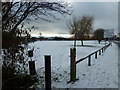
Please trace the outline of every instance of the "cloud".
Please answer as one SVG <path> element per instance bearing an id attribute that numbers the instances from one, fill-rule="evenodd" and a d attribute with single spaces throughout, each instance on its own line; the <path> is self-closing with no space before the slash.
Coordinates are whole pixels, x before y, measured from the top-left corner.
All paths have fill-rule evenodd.
<path id="1" fill-rule="evenodd" d="M 101 28 L 109 29 L 110 28 L 115 29 L 116 34 L 117 33 L 118 27 L 118 3 L 116 2 L 73 2 L 71 3 L 72 7 L 73 11 L 74 11 L 72 15 L 78 16 L 89 15 L 94 17 L 94 29 Z M 57 14 L 56 15 L 62 19 L 60 20 L 52 20 L 54 21 L 50 23 L 42 20 L 35 22 L 31 23 L 33 24 L 39 28 L 38 30 L 39 32 L 48 33 L 69 33 L 69 29 L 67 27 L 66 23 L 71 17 L 72 19 L 72 16 L 62 17 Z"/>
<path id="2" fill-rule="evenodd" d="M 118 16 L 118 4 L 117 3 L 109 2 L 98 2 L 100 3 L 96 2 L 94 2 L 90 3 L 92 2 L 88 2 L 84 3 L 80 2 L 79 3 L 75 3 L 73 4 L 74 8 L 74 14 L 78 16 L 87 15 L 89 15 L 94 16 L 95 20 L 95 24 L 96 23 L 100 22 L 100 24 L 103 24 L 102 27 L 104 24 L 105 23 L 110 24 L 111 27 L 113 23 L 114 24 L 117 24 Z"/>

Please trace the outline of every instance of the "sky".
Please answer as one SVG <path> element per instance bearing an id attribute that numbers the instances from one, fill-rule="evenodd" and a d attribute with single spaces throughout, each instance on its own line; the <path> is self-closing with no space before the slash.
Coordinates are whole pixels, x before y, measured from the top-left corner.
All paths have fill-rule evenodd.
<path id="1" fill-rule="evenodd" d="M 62 20 L 54 20 L 51 22 L 47 22 L 42 20 L 38 20 L 33 22 L 31 22 L 31 24 L 36 26 L 39 28 L 36 30 L 32 31 L 32 35 L 39 35 L 39 31 L 40 32 L 44 35 L 55 35 L 62 34 L 60 35 L 66 34 L 70 34 L 70 30 L 68 28 L 66 23 L 69 22 L 70 19 L 74 16 L 76 16 L 81 17 L 85 15 L 92 16 L 94 17 L 93 29 L 96 30 L 97 28 L 110 29 L 114 29 L 116 35 L 118 32 L 118 2 L 70 2 L 71 10 L 73 11 L 72 15 L 68 15 L 64 17 L 65 16 L 60 16 L 57 12 L 56 15 L 57 16 Z"/>

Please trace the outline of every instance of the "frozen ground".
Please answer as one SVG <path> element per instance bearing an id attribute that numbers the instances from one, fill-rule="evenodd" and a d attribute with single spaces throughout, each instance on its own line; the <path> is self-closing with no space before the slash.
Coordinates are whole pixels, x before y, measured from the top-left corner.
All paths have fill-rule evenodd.
<path id="1" fill-rule="evenodd" d="M 87 59 L 77 64 L 77 78 L 80 80 L 78 80 L 74 83 L 67 83 L 70 79 L 70 48 L 74 47 L 73 46 L 73 41 L 37 41 L 37 42 L 29 44 L 30 47 L 34 47 L 34 55 L 33 59 L 36 60 L 36 65 L 37 71 L 39 78 L 39 84 L 37 84 L 35 85 L 39 88 L 44 88 L 45 83 L 44 74 L 44 55 L 51 55 L 52 63 L 51 70 L 53 71 L 51 72 L 52 78 L 52 88 L 117 88 L 118 86 L 118 47 L 114 44 L 111 45 L 113 46 L 109 46 L 104 53 L 100 56 L 98 56 L 98 59 L 95 59 L 93 54 L 92 61 L 92 66 L 88 66 L 87 63 Z M 105 45 L 104 41 L 100 44 L 99 45 L 97 41 L 85 41 L 84 44 L 86 46 L 80 46 L 80 42 L 77 42 L 77 60 L 88 55 L 89 54 L 97 50 Z"/>

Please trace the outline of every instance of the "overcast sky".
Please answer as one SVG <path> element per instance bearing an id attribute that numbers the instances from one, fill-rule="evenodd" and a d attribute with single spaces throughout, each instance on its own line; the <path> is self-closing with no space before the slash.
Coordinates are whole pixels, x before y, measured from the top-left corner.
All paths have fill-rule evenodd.
<path id="1" fill-rule="evenodd" d="M 61 20 L 53 20 L 53 22 L 48 22 L 41 20 L 35 21 L 37 22 L 34 22 L 30 23 L 36 26 L 38 26 L 38 30 L 31 32 L 34 34 L 38 34 L 38 32 L 41 32 L 43 34 L 52 34 L 65 33 L 69 34 L 69 30 L 66 24 L 67 21 L 74 16 L 76 16 L 80 17 L 84 15 L 86 15 L 93 16 L 94 18 L 94 30 L 98 28 L 110 29 L 114 29 L 116 34 L 118 31 L 118 3 L 116 2 L 72 2 L 70 3 L 72 7 L 71 9 L 73 10 L 73 14 L 70 16 L 62 17 Z M 62 16 L 56 15 L 60 17 Z"/>

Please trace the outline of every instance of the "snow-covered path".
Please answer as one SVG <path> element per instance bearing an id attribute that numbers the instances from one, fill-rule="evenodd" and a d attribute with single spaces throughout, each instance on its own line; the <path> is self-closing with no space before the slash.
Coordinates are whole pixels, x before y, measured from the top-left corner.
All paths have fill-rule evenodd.
<path id="1" fill-rule="evenodd" d="M 93 66 L 87 66 L 86 64 L 86 68 L 81 68 L 80 70 L 82 71 L 78 71 L 81 66 L 80 62 L 77 66 L 77 70 L 78 74 L 79 77 L 83 77 L 85 78 L 80 78 L 81 79 L 77 82 L 76 82 L 74 87 L 87 88 L 118 88 L 118 46 L 114 44 L 113 43 L 111 47 L 110 45 L 102 56 L 99 56 L 99 58 L 95 60 L 94 58 L 92 65 Z"/>
<path id="2" fill-rule="evenodd" d="M 118 88 L 118 47 L 117 45 L 113 43 L 111 47 L 110 45 L 103 54 L 98 56 L 98 59 L 95 59 L 93 54 L 92 59 L 92 66 L 88 66 L 87 63 L 87 59 L 77 64 L 76 68 L 77 72 L 77 78 L 80 80 L 78 80 L 74 83 L 67 83 L 70 79 L 70 60 L 69 55 L 70 55 L 69 51 L 73 44 L 73 42 L 71 41 L 56 41 L 58 42 L 52 41 L 42 41 L 31 44 L 29 45 L 35 48 L 34 56 L 33 59 L 36 60 L 37 70 L 37 71 L 39 78 L 39 84 L 37 84 L 37 87 L 40 88 L 44 88 L 45 83 L 44 74 L 44 55 L 52 55 L 52 68 L 51 66 L 52 73 L 51 71 L 52 78 L 51 76 L 52 84 L 52 88 Z M 99 49 L 105 45 L 103 41 L 101 44 L 99 44 L 95 41 L 87 41 L 83 43 L 88 46 L 84 46 L 84 47 L 78 45 L 77 48 L 77 60 L 88 55 L 89 54 Z M 78 44 L 81 42 L 77 42 Z"/>

